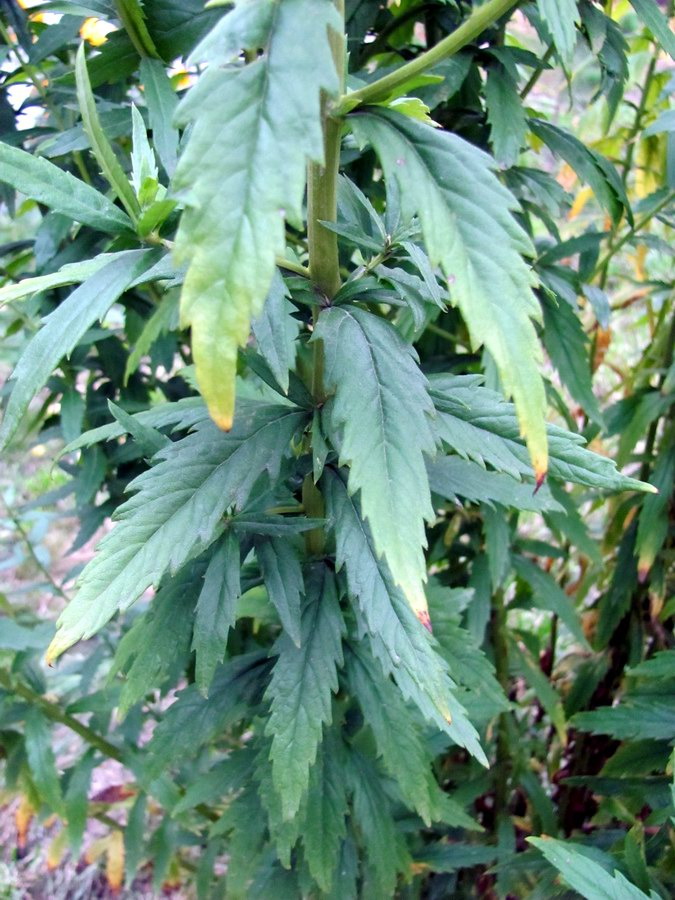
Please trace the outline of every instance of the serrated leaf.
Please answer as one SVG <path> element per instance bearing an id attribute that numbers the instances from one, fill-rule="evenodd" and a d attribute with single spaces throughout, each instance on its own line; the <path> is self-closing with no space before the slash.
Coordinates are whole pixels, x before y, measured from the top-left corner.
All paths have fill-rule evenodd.
<path id="1" fill-rule="evenodd" d="M 283 627 L 285 631 L 297 647 L 301 647 L 301 599 L 304 593 L 304 580 L 300 560 L 293 544 L 286 537 L 256 542 L 256 555 L 259 561 L 269 597 L 277 611 Z"/>
<path id="2" fill-rule="evenodd" d="M 657 4 L 656 0 L 630 0 L 631 4 L 642 21 L 668 54 L 675 60 L 675 36 L 668 20 Z"/>
<path id="3" fill-rule="evenodd" d="M 392 575 L 423 624 L 429 624 L 423 587 L 426 574 L 423 548 L 426 544 L 424 521 L 433 517 L 423 454 L 435 452 L 435 441 L 429 418 L 433 408 L 427 392 L 426 381 L 415 361 L 414 350 L 405 344 L 391 324 L 370 313 L 354 307 L 333 307 L 322 312 L 315 328 L 315 337 L 324 343 L 324 377 L 326 389 L 334 394 L 328 417 L 332 425 L 331 443 L 340 450 L 340 463 L 349 465 L 349 493 L 360 492 L 361 510 L 368 521 L 378 555 L 384 555 Z"/>
<path id="4" fill-rule="evenodd" d="M 48 651 L 48 659 L 53 660 L 74 643 L 95 633 L 119 610 L 127 609 L 150 585 L 157 585 L 166 572 L 174 572 L 209 546 L 221 534 L 223 513 L 231 506 L 242 508 L 256 481 L 264 474 L 274 480 L 294 434 L 304 421 L 306 414 L 292 408 L 252 403 L 243 405 L 232 432 L 225 435 L 209 422 L 201 422 L 194 433 L 160 451 L 157 464 L 130 483 L 129 488 L 137 493 L 117 510 L 118 525 L 103 540 L 96 555 L 83 572 L 78 593 L 59 619 L 57 634 Z"/>
<path id="5" fill-rule="evenodd" d="M 324 724 L 330 724 L 332 717 L 332 695 L 338 688 L 337 670 L 343 664 L 342 641 L 344 626 L 338 600 L 334 574 L 323 564 L 317 564 L 310 569 L 306 581 L 306 598 L 302 612 L 300 648 L 296 646 L 287 634 L 283 634 L 275 645 L 276 661 L 266 696 L 272 705 L 265 731 L 273 739 L 270 754 L 273 782 L 282 802 L 283 818 L 288 821 L 296 814 L 309 783 L 309 771 L 315 760 Z"/>
<path id="6" fill-rule="evenodd" d="M 588 900 L 649 900 L 648 896 L 630 882 L 616 869 L 612 875 L 597 862 L 585 855 L 570 842 L 565 842 L 548 837 L 528 837 L 528 842 L 537 848 L 561 874 L 566 882 Z M 654 899 L 657 895 L 652 892 L 650 896 Z"/>
<path id="7" fill-rule="evenodd" d="M 34 395 L 44 386 L 62 358 L 69 355 L 89 328 L 104 316 L 137 276 L 149 268 L 156 260 L 156 250 L 130 250 L 116 255 L 76 289 L 45 319 L 42 327 L 27 345 L 11 377 L 13 386 L 0 429 L 0 446 L 5 446 L 16 431 Z"/>
<path id="8" fill-rule="evenodd" d="M 252 321 L 251 325 L 259 353 L 267 363 L 281 389 L 287 394 L 289 387 L 289 371 L 295 365 L 296 341 L 301 324 L 291 316 L 294 308 L 288 299 L 289 294 L 280 273 L 276 270 L 261 314 Z"/>
<path id="9" fill-rule="evenodd" d="M 25 731 L 26 753 L 32 776 L 42 801 L 46 803 L 52 812 L 61 813 L 63 805 L 63 799 L 56 764 L 55 756 L 52 748 L 50 724 L 38 708 L 34 707 L 26 714 L 25 723 Z"/>
<path id="10" fill-rule="evenodd" d="M 89 138 L 93 152 L 104 176 L 119 198 L 131 220 L 135 224 L 140 213 L 140 208 L 132 187 L 127 178 L 101 125 L 87 69 L 85 43 L 81 42 L 76 56 L 75 69 L 77 97 L 84 129 Z"/>
<path id="11" fill-rule="evenodd" d="M 153 139 L 153 144 L 162 165 L 168 175 L 172 176 L 176 168 L 179 136 L 178 130 L 172 125 L 178 101 L 163 63 L 157 59 L 143 58 L 140 65 L 140 76 L 143 87 Z"/>
<path id="12" fill-rule="evenodd" d="M 556 304 L 544 295 L 542 303 L 544 315 L 544 344 L 553 364 L 559 372 L 562 381 L 574 399 L 579 403 L 590 418 L 602 427 L 604 422 L 598 401 L 593 392 L 591 366 L 588 348 L 588 338 L 577 315 L 567 302 L 561 299 Z"/>
<path id="13" fill-rule="evenodd" d="M 430 378 L 431 394 L 438 413 L 436 420 L 440 436 L 455 452 L 474 460 L 488 463 L 499 471 L 534 478 L 525 446 L 519 434 L 515 408 L 496 392 L 480 385 L 480 378 L 476 376 L 451 376 L 443 375 Z M 618 472 L 613 460 L 585 449 L 583 437 L 553 425 L 547 425 L 550 454 L 550 478 L 613 491 L 634 490 L 654 493 L 655 489 L 649 484 L 624 476 Z"/>
<path id="14" fill-rule="evenodd" d="M 378 753 L 382 757 L 385 769 L 395 779 L 403 797 L 409 807 L 416 810 L 427 826 L 431 824 L 434 808 L 434 792 L 435 782 L 431 769 L 431 759 L 418 732 L 418 726 L 400 693 L 395 686 L 376 664 L 371 654 L 361 644 L 352 644 L 346 658 L 346 668 L 351 690 L 359 701 L 365 722 L 374 734 Z"/>
<path id="15" fill-rule="evenodd" d="M 92 773 L 97 764 L 95 752 L 91 749 L 86 752 L 69 773 L 68 785 L 64 797 L 64 809 L 67 825 L 67 835 L 71 851 L 74 857 L 78 857 L 88 818 L 89 807 L 88 796 Z"/>
<path id="16" fill-rule="evenodd" d="M 144 355 L 148 353 L 159 336 L 178 327 L 178 294 L 172 291 L 163 297 L 150 317 L 146 322 L 133 348 L 126 361 L 124 377 L 125 387 L 130 377 L 137 369 Z"/>
<path id="17" fill-rule="evenodd" d="M 202 747 L 244 716 L 250 716 L 251 710 L 261 699 L 263 685 L 269 671 L 270 666 L 265 653 L 257 651 L 235 657 L 219 667 L 211 684 L 208 698 L 203 697 L 195 683 L 179 693 L 176 701 L 166 712 L 154 732 L 148 747 L 146 770 L 148 777 L 154 778 L 169 766 L 195 756 Z"/>
<path id="18" fill-rule="evenodd" d="M 126 214 L 101 193 L 44 159 L 37 158 L 22 150 L 0 142 L 0 180 L 62 215 L 106 233 L 119 234 L 133 229 L 133 223 Z"/>
<path id="19" fill-rule="evenodd" d="M 307 159 L 323 160 L 320 92 L 335 93 L 339 87 L 329 41 L 328 26 L 340 27 L 332 0 L 284 0 L 283 4 L 260 0 L 238 3 L 215 27 L 196 50 L 191 61 L 211 64 L 178 108 L 178 122 L 192 125 L 190 139 L 176 170 L 173 187 L 187 203 L 176 238 L 176 257 L 189 263 L 181 300 L 182 321 L 192 326 L 192 346 L 200 387 L 214 420 L 223 428 L 230 428 L 233 413 L 237 348 L 249 338 L 250 319 L 260 312 L 274 275 L 274 254 L 284 254 L 284 216 L 300 221 Z M 265 48 L 263 54 L 245 66 L 229 65 L 243 49 Z"/>
<path id="20" fill-rule="evenodd" d="M 498 163 L 506 169 L 516 164 L 527 135 L 527 117 L 518 93 L 517 84 L 503 65 L 489 66 L 485 89 L 485 98 L 493 152 Z"/>
<path id="21" fill-rule="evenodd" d="M 372 763 L 354 750 L 349 757 L 350 766 L 347 771 L 353 792 L 353 816 L 362 835 L 368 863 L 368 870 L 364 890 L 365 896 L 394 897 L 398 872 L 407 870 L 410 864 L 407 848 L 397 833 L 390 803 L 383 789 L 382 780 Z"/>
<path id="22" fill-rule="evenodd" d="M 416 704 L 426 719 L 472 753 L 482 764 L 488 764 L 476 733 L 468 721 L 464 710 L 452 694 L 453 682 L 449 679 L 445 665 L 432 646 L 430 636 L 414 614 L 402 593 L 394 584 L 385 562 L 377 557 L 371 535 L 354 498 L 349 496 L 344 479 L 332 470 L 326 470 L 321 485 L 336 539 L 336 562 L 338 570 L 345 568 L 349 596 L 358 603 L 373 650 L 387 675 L 392 675 L 405 697 Z"/>
<path id="23" fill-rule="evenodd" d="M 241 594 L 240 573 L 240 546 L 238 538 L 232 530 L 228 530 L 218 544 L 208 564 L 196 607 L 192 645 L 196 655 L 196 681 L 202 695 L 206 697 L 217 666 L 224 659 L 229 631 L 235 624 L 235 604 Z"/>
<path id="24" fill-rule="evenodd" d="M 305 859 L 311 874 L 321 889 L 327 893 L 331 890 L 336 872 L 336 861 L 339 857 L 342 841 L 346 834 L 345 816 L 348 810 L 340 738 L 329 729 L 318 751 L 316 761 L 310 772 L 309 785 L 303 829 L 303 842 Z"/>
<path id="25" fill-rule="evenodd" d="M 576 42 L 576 24 L 580 21 L 579 12 L 576 0 L 537 0 L 538 10 L 548 31 L 552 37 L 559 56 L 564 65 L 568 65 L 572 60 Z"/>
<path id="26" fill-rule="evenodd" d="M 494 163 L 486 154 L 453 134 L 439 131 L 386 110 L 369 110 L 349 117 L 354 131 L 359 140 L 372 143 L 381 161 L 387 178 L 398 183 L 404 219 L 419 215 L 427 250 L 433 265 L 440 264 L 450 285 L 452 301 L 457 304 L 467 324 L 474 346 L 484 343 L 495 360 L 506 393 L 514 396 L 520 426 L 528 444 L 538 479 L 543 479 L 547 468 L 544 385 L 537 365 L 542 357 L 532 319 L 539 320 L 541 313 L 531 288 L 537 281 L 521 255 L 534 255 L 530 240 L 512 215 L 517 206 L 514 198 L 493 174 Z"/>
<path id="27" fill-rule="evenodd" d="M 535 495 L 532 483 L 522 483 L 507 474 L 489 471 L 474 462 L 462 459 L 456 456 L 439 457 L 427 464 L 430 485 L 433 492 L 450 501 L 455 501 L 458 496 L 470 501 L 491 504 L 497 503 L 503 506 L 522 510 L 543 511 L 562 511 L 562 507 L 553 499 L 545 484 Z"/>
<path id="28" fill-rule="evenodd" d="M 618 172 L 606 158 L 583 143 L 569 132 L 541 119 L 529 119 L 529 126 L 533 133 L 548 146 L 554 154 L 561 157 L 575 172 L 579 179 L 590 186 L 598 201 L 610 215 L 614 223 L 618 224 L 625 210 L 630 222 L 632 219 L 630 205 Z"/>
<path id="29" fill-rule="evenodd" d="M 193 614 L 199 591 L 199 581 L 204 569 L 188 565 L 175 577 L 164 582 L 153 599 L 149 610 L 135 622 L 119 643 L 111 667 L 111 672 L 120 672 L 126 675 L 120 695 L 119 708 L 121 716 L 125 716 L 131 707 L 142 699 L 146 694 L 163 687 L 166 682 L 172 683 L 180 676 L 189 660 L 191 630 Z"/>
<path id="30" fill-rule="evenodd" d="M 113 416 L 140 447 L 146 458 L 150 458 L 171 442 L 169 438 L 157 430 L 140 422 L 109 399 L 108 407 Z"/>
<path id="31" fill-rule="evenodd" d="M 610 735 L 620 740 L 634 741 L 647 739 L 672 742 L 675 731 L 675 702 L 670 691 L 669 694 L 630 698 L 615 707 L 602 707 L 592 711 L 577 713 L 570 722 L 574 727 L 587 732 Z"/>

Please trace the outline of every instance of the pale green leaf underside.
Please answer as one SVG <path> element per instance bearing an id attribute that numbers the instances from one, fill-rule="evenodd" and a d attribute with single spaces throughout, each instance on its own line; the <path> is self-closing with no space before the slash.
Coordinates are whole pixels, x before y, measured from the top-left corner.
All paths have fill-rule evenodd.
<path id="1" fill-rule="evenodd" d="M 337 668 L 342 665 L 342 636 L 344 627 L 338 600 L 334 574 L 322 563 L 308 572 L 306 584 L 306 602 L 302 614 L 300 647 L 295 645 L 288 634 L 283 634 L 276 645 L 278 656 L 266 695 L 271 701 L 271 710 L 265 733 L 273 737 L 270 754 L 273 783 L 281 799 L 284 820 L 292 818 L 297 812 L 308 785 L 310 768 L 315 760 L 322 733 L 323 724 L 331 722 L 332 693 L 338 689 Z"/>
<path id="2" fill-rule="evenodd" d="M 248 340 L 251 318 L 260 313 L 272 281 L 275 255 L 285 251 L 284 217 L 299 221 L 308 159 L 323 160 L 320 90 L 334 93 L 338 86 L 327 30 L 336 13 L 331 0 L 252 0 L 241 2 L 219 22 L 192 57 L 210 65 L 177 110 L 180 124 L 193 123 L 190 138 L 176 171 L 172 187 L 186 202 L 176 240 L 176 257 L 189 263 L 180 305 L 184 324 L 192 326 L 192 343 L 199 384 L 213 418 L 221 427 L 228 428 L 233 415 L 237 348 Z M 261 56 L 247 65 L 226 65 L 244 48 L 265 50 Z"/>
<path id="3" fill-rule="evenodd" d="M 129 489 L 138 492 L 118 509 L 116 526 L 102 541 L 95 557 L 86 567 L 80 579 L 78 593 L 59 619 L 57 633 L 47 655 L 53 660 L 78 640 L 90 636 L 104 626 L 117 611 L 127 609 L 149 587 L 157 584 L 166 572 L 174 573 L 186 562 L 208 547 L 221 534 L 223 515 L 228 507 L 242 508 L 255 482 L 265 471 L 274 479 L 295 431 L 302 425 L 304 413 L 285 407 L 253 403 L 240 409 L 232 432 L 224 435 L 210 422 L 202 422 L 194 433 L 160 451 L 157 464 L 130 483 Z"/>
<path id="4" fill-rule="evenodd" d="M 419 615 L 427 610 L 423 587 L 426 571 L 423 549 L 425 542 L 424 520 L 433 518 L 423 453 L 435 453 L 435 441 L 430 419 L 434 409 L 427 391 L 427 383 L 416 362 L 413 349 L 405 344 L 391 323 L 356 307 L 333 307 L 322 312 L 315 330 L 316 338 L 323 342 L 325 358 L 324 376 L 326 389 L 335 394 L 328 409 L 335 445 L 340 447 L 340 463 L 349 465 L 349 493 L 360 491 L 361 509 L 369 524 L 377 553 L 385 556 L 392 576 Z"/>
<path id="5" fill-rule="evenodd" d="M 532 289 L 537 280 L 522 256 L 534 254 L 529 238 L 511 214 L 518 204 L 493 173 L 494 161 L 484 153 L 457 136 L 429 127 L 387 110 L 370 109 L 348 117 L 358 140 L 372 144 L 381 161 L 387 178 L 397 181 L 404 217 L 419 216 L 428 253 L 433 264 L 440 264 L 449 283 L 451 300 L 458 305 L 475 346 L 484 343 L 495 360 L 505 392 L 514 398 L 521 430 L 526 440 L 538 477 L 544 476 L 547 466 L 547 447 L 544 415 L 546 403 L 543 383 L 538 366 L 542 356 L 532 319 L 540 320 L 540 310 Z"/>

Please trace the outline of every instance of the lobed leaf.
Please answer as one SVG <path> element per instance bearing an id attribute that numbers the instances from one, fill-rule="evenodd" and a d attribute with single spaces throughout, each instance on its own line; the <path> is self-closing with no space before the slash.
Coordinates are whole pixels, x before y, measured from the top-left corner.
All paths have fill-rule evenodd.
<path id="1" fill-rule="evenodd" d="M 541 352 L 532 320 L 540 320 L 541 312 L 531 288 L 537 281 L 522 255 L 535 255 L 529 238 L 512 215 L 518 204 L 493 173 L 494 163 L 486 154 L 459 137 L 419 123 L 386 109 L 369 109 L 349 117 L 358 140 L 372 144 L 383 165 L 386 177 L 398 184 L 403 215 L 409 219 L 418 214 L 432 265 L 440 264 L 449 283 L 452 301 L 457 304 L 467 325 L 474 346 L 484 343 L 495 361 L 506 393 L 514 397 L 521 431 L 525 437 L 539 481 L 547 471 L 544 385 L 538 368 Z"/>
<path id="2" fill-rule="evenodd" d="M 79 581 L 79 592 L 59 618 L 57 633 L 48 651 L 48 659 L 53 660 L 80 639 L 91 636 L 104 626 L 117 611 L 128 609 L 150 585 L 157 585 L 166 572 L 173 573 L 213 543 L 223 530 L 222 516 L 229 507 L 243 508 L 258 477 L 265 475 L 274 481 L 294 435 L 304 422 L 305 414 L 293 408 L 253 403 L 241 409 L 233 431 L 227 436 L 209 422 L 201 422 L 193 433 L 157 453 L 157 464 L 130 483 L 129 488 L 137 493 L 116 510 L 118 524 L 103 540 L 95 557 L 86 567 Z"/>
<path id="3" fill-rule="evenodd" d="M 425 379 L 416 363 L 414 351 L 404 342 L 390 323 L 366 311 L 353 307 L 333 307 L 320 314 L 314 337 L 324 342 L 324 378 L 326 389 L 335 394 L 327 415 L 332 427 L 331 442 L 339 449 L 340 463 L 349 465 L 349 492 L 359 491 L 361 510 L 368 522 L 377 554 L 384 555 L 393 578 L 422 622 L 428 625 L 423 583 L 427 577 L 423 549 L 426 544 L 424 521 L 433 517 L 423 454 L 435 452 L 435 441 L 429 418 L 433 410 Z"/>
<path id="4" fill-rule="evenodd" d="M 300 221 L 307 160 L 323 161 L 320 92 L 335 93 L 339 86 L 329 43 L 328 26 L 340 27 L 332 0 L 242 0 L 219 22 L 194 52 L 192 61 L 210 64 L 178 108 L 178 123 L 192 126 L 189 141 L 176 170 L 172 187 L 186 204 L 176 238 L 176 258 L 189 263 L 181 300 L 182 322 L 192 327 L 192 344 L 199 385 L 215 422 L 226 430 L 232 425 L 237 348 L 248 340 L 251 318 L 260 313 L 274 276 L 274 256 L 285 251 L 284 218 Z M 264 50 L 256 60 L 244 66 L 231 64 L 242 49 Z"/>
<path id="5" fill-rule="evenodd" d="M 310 768 L 315 761 L 324 723 L 330 725 L 332 718 L 332 695 L 338 688 L 337 669 L 343 665 L 342 639 L 344 628 L 334 576 L 322 562 L 310 568 L 306 582 L 306 600 L 302 611 L 300 645 L 296 646 L 286 632 L 280 637 L 274 648 L 277 658 L 266 696 L 272 705 L 265 731 L 272 739 L 270 754 L 274 786 L 281 800 L 283 820 L 290 820 L 296 815 L 309 784 Z"/>

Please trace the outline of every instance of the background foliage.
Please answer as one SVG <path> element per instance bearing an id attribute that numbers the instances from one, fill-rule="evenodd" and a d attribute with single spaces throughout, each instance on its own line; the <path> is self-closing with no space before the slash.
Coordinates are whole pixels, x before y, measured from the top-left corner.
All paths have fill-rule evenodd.
<path id="1" fill-rule="evenodd" d="M 0 188 L 5 206 L 0 297 L 7 381 L 0 437 L 15 463 L 29 446 L 58 460 L 51 475 L 39 469 L 26 490 L 4 484 L 4 571 L 22 567 L 38 583 L 8 586 L 0 617 L 0 749 L 6 802 L 13 801 L 20 852 L 35 818 L 51 829 L 50 866 L 68 855 L 103 861 L 109 886 L 178 886 L 201 897 L 670 897 L 674 891 L 672 746 L 675 739 L 673 615 L 674 346 L 672 236 L 675 190 L 673 5 L 652 0 L 538 3 L 347 0 L 345 15 L 347 71 L 342 73 L 340 5 L 327 0 L 250 0 L 205 10 L 198 0 L 45 2 L 27 10 L 10 0 L 1 3 Z M 50 569 L 48 535 L 66 513 L 79 521 L 67 571 Z M 111 760 L 120 766 L 119 784 L 99 792 L 91 787 Z M 94 535 L 101 548 L 81 571 Z"/>

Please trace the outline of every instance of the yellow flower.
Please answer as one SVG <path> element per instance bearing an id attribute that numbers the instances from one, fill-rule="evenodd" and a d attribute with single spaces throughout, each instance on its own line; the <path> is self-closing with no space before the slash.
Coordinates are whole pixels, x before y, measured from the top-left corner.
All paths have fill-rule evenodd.
<path id="1" fill-rule="evenodd" d="M 80 34 L 82 38 L 95 47 L 101 46 L 107 39 L 107 35 L 112 31 L 116 30 L 116 27 L 110 23 L 94 17 L 90 17 L 85 20 L 80 30 Z"/>

